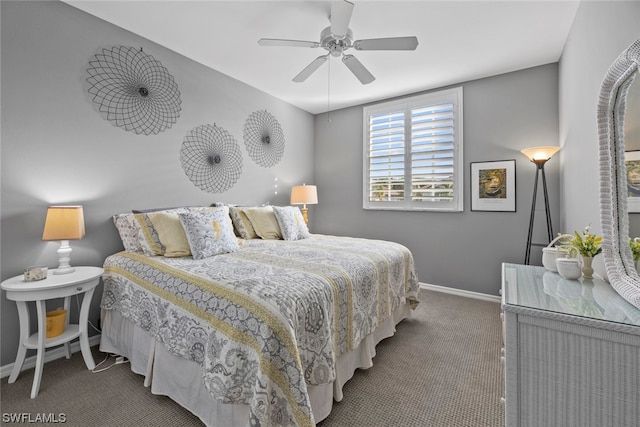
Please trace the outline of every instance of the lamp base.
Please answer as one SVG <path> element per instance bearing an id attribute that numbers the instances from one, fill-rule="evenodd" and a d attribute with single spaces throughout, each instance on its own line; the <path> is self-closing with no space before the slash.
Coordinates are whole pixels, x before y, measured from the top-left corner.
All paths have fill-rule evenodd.
<path id="1" fill-rule="evenodd" d="M 60 242 L 60 246 L 57 251 L 59 264 L 58 268 L 52 271 L 52 273 L 57 275 L 64 274 L 68 274 L 73 272 L 76 270 L 70 266 L 70 257 L 72 250 L 67 239 Z"/>

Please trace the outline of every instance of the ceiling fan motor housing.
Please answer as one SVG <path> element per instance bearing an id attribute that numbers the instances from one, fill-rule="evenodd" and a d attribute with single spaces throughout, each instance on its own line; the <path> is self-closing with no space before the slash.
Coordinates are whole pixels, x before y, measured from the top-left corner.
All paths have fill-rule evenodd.
<path id="1" fill-rule="evenodd" d="M 343 51 L 351 47 L 352 47 L 353 36 L 352 31 L 348 28 L 346 35 L 342 37 L 334 35 L 331 31 L 330 25 L 321 32 L 321 46 L 328 51 L 331 55 L 336 57 L 341 55 Z"/>

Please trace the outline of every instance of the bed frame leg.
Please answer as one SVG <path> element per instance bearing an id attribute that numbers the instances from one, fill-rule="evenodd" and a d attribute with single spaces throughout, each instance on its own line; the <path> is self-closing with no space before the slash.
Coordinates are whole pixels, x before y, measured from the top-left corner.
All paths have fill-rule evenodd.
<path id="1" fill-rule="evenodd" d="M 144 386 L 146 387 L 150 387 L 152 379 L 153 362 L 155 355 L 155 340 L 152 339 L 151 342 L 150 346 L 146 373 L 144 382 Z"/>

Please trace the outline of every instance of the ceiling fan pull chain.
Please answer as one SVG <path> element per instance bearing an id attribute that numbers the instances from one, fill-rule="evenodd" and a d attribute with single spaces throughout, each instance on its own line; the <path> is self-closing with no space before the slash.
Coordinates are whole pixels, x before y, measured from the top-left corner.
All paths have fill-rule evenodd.
<path id="1" fill-rule="evenodd" d="M 328 83 L 327 88 L 328 86 L 327 107 L 327 120 L 330 124 L 331 121 L 330 114 L 330 103 L 331 83 L 331 59 L 329 55 L 328 64 Z"/>

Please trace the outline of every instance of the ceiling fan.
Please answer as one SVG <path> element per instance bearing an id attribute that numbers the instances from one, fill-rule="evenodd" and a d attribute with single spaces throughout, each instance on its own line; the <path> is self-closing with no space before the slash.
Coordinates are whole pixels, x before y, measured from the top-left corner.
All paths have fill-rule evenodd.
<path id="1" fill-rule="evenodd" d="M 417 36 L 353 40 L 353 32 L 348 28 L 352 13 L 354 4 L 346 0 L 333 0 L 331 4 L 330 26 L 321 31 L 319 42 L 281 39 L 263 38 L 258 41 L 259 46 L 285 46 L 290 47 L 323 48 L 329 52 L 318 57 L 293 78 L 293 82 L 303 82 L 328 60 L 330 55 L 335 57 L 342 56 L 343 62 L 362 84 L 369 84 L 376 79 L 354 55 L 343 53 L 352 47 L 356 50 L 415 50 L 418 44 Z"/>

